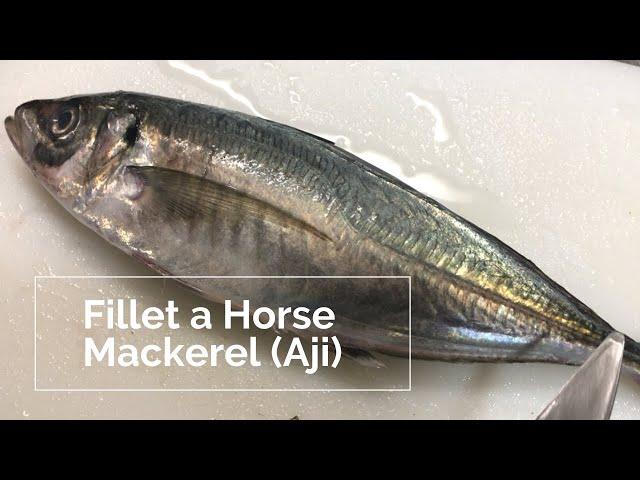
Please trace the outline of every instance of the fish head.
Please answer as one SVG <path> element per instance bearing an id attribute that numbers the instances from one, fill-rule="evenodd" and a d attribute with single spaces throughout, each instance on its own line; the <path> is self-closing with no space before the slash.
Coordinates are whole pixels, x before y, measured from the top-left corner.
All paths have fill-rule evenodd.
<path id="1" fill-rule="evenodd" d="M 118 166 L 118 157 L 135 143 L 138 123 L 136 115 L 124 106 L 117 95 L 88 95 L 49 100 L 36 100 L 25 103 L 17 107 L 14 114 L 5 119 L 5 128 L 14 146 L 38 180 L 57 200 L 70 210 L 82 209 L 100 189 Z"/>

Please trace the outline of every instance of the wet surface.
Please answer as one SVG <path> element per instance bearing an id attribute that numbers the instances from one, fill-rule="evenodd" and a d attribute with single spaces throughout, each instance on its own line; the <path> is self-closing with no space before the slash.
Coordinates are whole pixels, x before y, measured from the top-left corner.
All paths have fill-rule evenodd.
<path id="1" fill-rule="evenodd" d="M 263 116 L 325 137 L 418 188 L 516 248 L 621 331 L 640 339 L 640 301 L 635 274 L 640 266 L 638 213 L 640 168 L 640 69 L 626 64 L 607 62 L 171 62 L 1 62 L 0 101 L 3 116 L 11 115 L 18 104 L 31 99 L 116 90 L 131 90 L 185 99 Z M 149 272 L 75 221 L 37 184 L 3 132 L 0 138 L 0 158 L 5 169 L 0 180 L 0 238 L 5 252 L 0 257 L 0 417 L 7 418 L 322 418 L 534 418 L 575 370 L 570 367 L 546 365 L 468 365 L 413 361 L 413 391 L 409 393 L 201 393 L 33 392 L 33 275 L 143 275 Z M 623 377 L 612 418 L 640 418 L 640 386 Z M 61 338 L 74 335 L 73 320 L 66 321 L 66 301 L 63 297 L 50 314 L 60 325 Z M 193 299 L 186 291 L 168 281 L 163 290 L 144 293 L 151 296 Z M 279 375 L 278 371 L 266 369 L 241 380 L 246 384 L 260 383 L 260 375 Z M 105 294 L 121 293 L 123 285 L 114 280 Z M 315 381 L 321 386 L 327 381 L 320 376 Z"/>

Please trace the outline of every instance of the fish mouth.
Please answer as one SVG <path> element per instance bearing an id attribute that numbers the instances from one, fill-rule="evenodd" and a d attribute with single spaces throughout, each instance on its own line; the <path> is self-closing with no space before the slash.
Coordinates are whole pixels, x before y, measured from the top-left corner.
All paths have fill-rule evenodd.
<path id="1" fill-rule="evenodd" d="M 13 116 L 6 117 L 4 122 L 7 133 L 15 149 L 22 155 L 20 137 L 18 133 L 18 125 Z"/>

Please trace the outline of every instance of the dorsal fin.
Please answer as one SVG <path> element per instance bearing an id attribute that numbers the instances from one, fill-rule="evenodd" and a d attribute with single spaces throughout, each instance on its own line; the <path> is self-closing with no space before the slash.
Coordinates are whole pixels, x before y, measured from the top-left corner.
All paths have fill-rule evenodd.
<path id="1" fill-rule="evenodd" d="M 276 126 L 285 130 L 291 130 L 303 135 L 309 136 L 313 138 L 321 141 L 330 145 L 335 145 L 335 142 L 329 140 L 325 138 L 294 127 L 263 118 L 262 120 L 272 125 Z"/>

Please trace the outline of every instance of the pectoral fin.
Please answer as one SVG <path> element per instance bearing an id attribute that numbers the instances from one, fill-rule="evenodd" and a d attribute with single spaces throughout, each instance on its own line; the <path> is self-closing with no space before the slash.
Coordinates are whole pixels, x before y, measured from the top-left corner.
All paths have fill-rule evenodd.
<path id="1" fill-rule="evenodd" d="M 128 170 L 139 177 L 145 189 L 152 189 L 156 195 L 156 201 L 161 202 L 170 214 L 186 218 L 191 218 L 201 215 L 208 215 L 215 211 L 223 211 L 260 219 L 284 227 L 304 231 L 324 240 L 330 241 L 329 237 L 310 224 L 272 205 L 226 185 L 204 178 L 174 170 L 150 166 L 128 166 Z"/>

